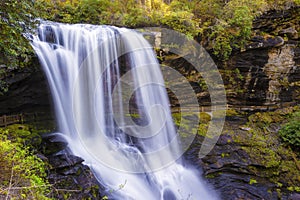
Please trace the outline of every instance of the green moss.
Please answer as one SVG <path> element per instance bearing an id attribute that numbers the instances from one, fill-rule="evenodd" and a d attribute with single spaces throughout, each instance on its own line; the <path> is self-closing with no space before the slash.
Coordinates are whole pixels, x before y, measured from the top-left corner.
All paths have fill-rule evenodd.
<path id="1" fill-rule="evenodd" d="M 299 108 L 298 106 L 293 106 L 295 107 L 290 107 L 282 109 L 277 110 L 273 112 L 258 112 L 248 117 L 249 124 L 256 124 L 254 125 L 260 128 L 269 126 L 272 123 L 283 123 L 285 119 L 286 119 L 293 115 L 294 112 L 298 112 L 296 111 L 300 109 Z"/>
<path id="2" fill-rule="evenodd" d="M 198 130 L 198 132 L 197 133 L 202 136 L 206 136 L 206 135 L 208 128 L 208 124 L 200 124 Z"/>
<path id="3" fill-rule="evenodd" d="M 250 178 L 249 183 L 250 185 L 255 184 L 257 184 L 257 180 Z"/>
<path id="4" fill-rule="evenodd" d="M 208 113 L 202 112 L 200 112 L 200 122 L 206 124 L 207 124 L 211 121 L 211 117 Z"/>
<path id="5" fill-rule="evenodd" d="M 206 136 L 207 131 L 211 117 L 208 113 L 202 112 L 200 112 L 198 117 L 196 114 L 187 112 L 182 112 L 184 113 L 173 113 L 172 115 L 174 122 L 175 126 L 180 130 L 179 134 L 180 134 L 182 138 L 190 136 L 192 134 L 198 134 L 202 136 Z"/>
<path id="6" fill-rule="evenodd" d="M 217 111 L 213 111 L 212 114 L 213 118 L 216 119 L 221 118 L 225 118 L 226 114 L 226 110 L 215 110 Z"/>
<path id="7" fill-rule="evenodd" d="M 233 116 L 241 116 L 241 112 L 240 114 L 237 110 L 233 109 L 227 109 L 226 114 L 226 116 L 230 117 Z"/>
<path id="8" fill-rule="evenodd" d="M 215 178 L 220 175 L 222 174 L 222 172 L 219 172 L 215 173 L 210 173 L 206 175 L 205 174 L 205 178 L 211 179 Z"/>
<path id="9" fill-rule="evenodd" d="M 132 117 L 130 118 L 136 119 L 141 118 L 140 114 L 136 113 L 132 113 L 124 115 L 127 117 Z"/>
<path id="10" fill-rule="evenodd" d="M 254 124 L 254 123 L 260 127 L 263 127 L 269 125 L 273 122 L 273 119 L 270 113 L 263 113 L 260 112 L 256 113 L 252 115 L 248 118 L 249 122 Z"/>
<path id="11" fill-rule="evenodd" d="M 210 179 L 212 179 L 216 177 L 216 175 L 214 174 L 209 174 L 205 176 L 205 178 Z"/>
<path id="12" fill-rule="evenodd" d="M 298 112 L 299 108 L 297 107 L 293 107 L 289 108 L 281 109 L 274 112 L 255 113 L 249 117 L 249 122 L 245 126 L 249 127 L 252 129 L 246 132 L 233 133 L 235 132 L 227 132 L 233 136 L 234 142 L 238 143 L 243 147 L 241 147 L 249 156 L 253 165 L 248 167 L 249 171 L 257 176 L 266 178 L 282 189 L 286 189 L 289 187 L 294 189 L 300 186 L 300 171 L 297 165 L 299 165 L 296 156 L 297 152 L 293 152 L 293 150 L 281 144 L 281 139 L 276 131 L 271 131 L 270 126 L 284 123 L 286 119 L 295 114 L 292 113 Z"/>
<path id="13" fill-rule="evenodd" d="M 39 146 L 41 142 L 41 137 L 37 130 L 31 128 L 30 126 L 21 124 L 13 124 L 15 125 L 11 125 L 3 129 L 0 128 L 0 130 L 2 133 L 2 134 L 7 136 L 7 138 L 14 142 L 16 142 L 28 147 L 32 149 Z"/>
<path id="14" fill-rule="evenodd" d="M 300 192 L 300 187 L 294 186 L 295 187 L 291 186 L 287 188 L 289 191 L 296 192 Z"/>
<path id="15" fill-rule="evenodd" d="M 228 157 L 231 155 L 228 153 L 221 153 L 221 157 L 223 158 Z"/>

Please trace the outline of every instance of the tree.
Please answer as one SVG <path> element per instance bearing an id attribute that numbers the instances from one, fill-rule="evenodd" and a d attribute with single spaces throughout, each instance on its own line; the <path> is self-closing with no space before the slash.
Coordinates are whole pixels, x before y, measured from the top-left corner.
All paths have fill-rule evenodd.
<path id="1" fill-rule="evenodd" d="M 8 68 L 15 68 L 20 66 L 24 66 L 29 56 L 32 52 L 32 49 L 30 47 L 29 42 L 23 35 L 27 29 L 28 31 L 32 27 L 34 18 L 33 3 L 32 1 L 25 0 L 2 0 L 0 3 L 0 11 L 1 15 L 0 22 L 1 27 L 0 36 L 0 64 L 4 65 Z"/>

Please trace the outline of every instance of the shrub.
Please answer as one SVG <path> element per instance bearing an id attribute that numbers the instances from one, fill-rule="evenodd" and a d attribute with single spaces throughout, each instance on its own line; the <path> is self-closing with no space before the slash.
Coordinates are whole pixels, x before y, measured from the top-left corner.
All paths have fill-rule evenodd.
<path id="1" fill-rule="evenodd" d="M 288 123 L 287 123 L 280 129 L 279 134 L 284 141 L 291 145 L 295 147 L 300 147 L 300 111 L 297 111 L 292 117 Z"/>
<path id="2" fill-rule="evenodd" d="M 0 65 L 5 64 L 9 68 L 14 68 L 24 66 L 29 58 L 29 55 L 33 52 L 27 40 L 22 34 L 27 28 L 27 32 L 33 24 L 32 19 L 34 16 L 34 10 L 32 9 L 33 5 L 31 1 L 24 1 L 2 0 L 0 3 L 0 11 L 1 15 L 0 20 L 1 29 L 0 34 Z"/>
<path id="3" fill-rule="evenodd" d="M 29 150 L 29 146 L 25 147 L 22 143 L 25 139 L 18 138 L 9 133 L 12 131 L 8 129 L 0 129 L 0 195 L 0 199 L 6 198 L 7 199 L 49 199 L 46 194 L 50 192 L 50 186 L 46 180 L 45 165 L 43 161 L 36 156 Z M 22 130 L 22 132 L 18 132 L 24 136 L 28 134 L 27 130 Z"/>

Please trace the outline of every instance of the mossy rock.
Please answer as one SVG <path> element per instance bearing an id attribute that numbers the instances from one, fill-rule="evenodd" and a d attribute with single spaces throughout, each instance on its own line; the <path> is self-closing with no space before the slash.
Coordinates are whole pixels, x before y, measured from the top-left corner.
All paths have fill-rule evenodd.
<path id="1" fill-rule="evenodd" d="M 210 122 L 211 120 L 211 115 L 207 114 L 209 113 L 201 112 L 200 115 L 200 122 L 206 124 Z"/>
<path id="2" fill-rule="evenodd" d="M 12 141 L 21 143 L 26 146 L 33 148 L 38 148 L 41 143 L 42 140 L 40 134 L 35 130 L 31 128 L 27 125 L 21 124 L 14 124 L 1 129 L 2 134 L 6 135 L 8 139 L 9 139 Z"/>
<path id="3" fill-rule="evenodd" d="M 298 107 L 293 107 L 291 108 L 278 110 L 274 112 L 255 113 L 249 117 L 249 121 L 245 126 L 252 128 L 247 132 L 247 136 L 241 136 L 242 131 L 238 137 L 234 137 L 235 142 L 241 145 L 243 150 L 250 156 L 250 161 L 251 165 L 248 167 L 249 171 L 259 177 L 263 177 L 273 183 L 282 186 L 281 191 L 293 188 L 295 192 L 300 185 L 300 178 L 299 159 L 297 159 L 297 153 L 287 146 L 282 144 L 282 141 L 278 133 L 278 130 L 274 130 L 270 127 L 273 125 L 279 126 L 284 123 L 289 116 L 292 116 L 295 111 L 299 109 Z"/>

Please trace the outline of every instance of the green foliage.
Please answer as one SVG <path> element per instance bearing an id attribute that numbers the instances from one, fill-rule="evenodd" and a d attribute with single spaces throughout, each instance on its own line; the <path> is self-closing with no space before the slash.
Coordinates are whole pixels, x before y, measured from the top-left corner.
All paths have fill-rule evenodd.
<path id="1" fill-rule="evenodd" d="M 32 1 L 26 0 L 27 1 L 7 0 L 2 0 L 0 3 L 0 11 L 1 15 L 0 20 L 1 29 L 0 34 L 0 64 L 5 64 L 9 69 L 24 66 L 28 60 L 32 51 L 28 42 L 22 34 L 24 33 L 25 29 L 29 29 L 33 25 L 32 21 L 34 17 L 34 13 Z"/>
<path id="2" fill-rule="evenodd" d="M 24 139 L 25 135 L 27 137 L 30 132 L 26 132 L 26 127 L 17 133 L 12 133 L 13 128 L 6 129 L 0 129 L 0 194 L 0 198 L 13 199 L 50 199 L 46 197 L 50 190 L 50 186 L 46 180 L 45 165 L 43 161 L 36 156 L 32 154 L 29 147 L 22 144 L 25 140 Z M 17 138 L 19 134 L 22 138 Z"/>
<path id="3" fill-rule="evenodd" d="M 185 34 L 191 38 L 201 35 L 203 40 L 207 41 L 208 48 L 212 49 L 214 54 L 221 59 L 227 60 L 234 49 L 242 49 L 252 34 L 252 23 L 255 17 L 268 10 L 276 8 L 281 9 L 286 7 L 285 5 L 295 5 L 300 0 L 282 0 L 278 1 L 270 0 L 255 0 L 251 1 L 245 0 L 233 0 L 229 1 L 217 0 L 188 1 L 184 0 L 174 0 L 169 3 L 164 3 L 167 1 L 157 0 L 146 1 L 126 0 L 118 0 L 114 1 L 106 0 L 68 0 L 64 1 L 54 0 L 37 0 L 35 4 L 35 8 L 40 11 L 39 15 L 43 18 L 50 20 L 71 23 L 80 23 L 103 24 L 132 27 L 132 28 L 150 26 L 162 26 L 170 28 Z"/>
<path id="4" fill-rule="evenodd" d="M 1 12 L 0 21 L 1 30 L 0 33 L 0 84 L 0 96 L 8 91 L 9 85 L 4 79 L 6 72 L 11 70 L 29 65 L 33 52 L 28 40 L 22 35 L 26 32 L 29 32 L 34 25 L 33 20 L 35 17 L 35 12 L 33 9 L 33 1 L 29 0 L 19 1 L 21 0 L 0 0 L 0 14 Z"/>
<path id="5" fill-rule="evenodd" d="M 298 111 L 292 116 L 288 123 L 287 123 L 280 129 L 279 134 L 285 142 L 286 142 L 291 145 L 296 147 L 300 147 L 300 111 Z"/>
<path id="6" fill-rule="evenodd" d="M 242 49 L 252 34 L 252 24 L 253 20 L 264 12 L 273 9 L 285 9 L 299 3 L 299 0 L 282 0 L 278 1 L 272 0 L 255 0 L 251 1 L 247 0 L 233 0 L 229 1 L 215 0 L 203 0 L 201 1 L 192 1 L 193 7 L 193 12 L 197 19 L 199 19 L 201 29 L 200 31 L 202 38 L 207 41 L 208 48 L 212 49 L 214 54 L 219 58 L 224 60 L 228 59 L 234 49 Z"/>
<path id="7" fill-rule="evenodd" d="M 192 11 L 192 4 L 185 1 L 175 0 L 169 5 L 165 5 L 166 9 L 165 11 L 161 13 L 161 15 L 159 19 L 159 23 L 175 30 L 182 33 L 186 34 L 187 36 L 192 38 L 194 36 L 198 34 L 200 30 L 199 25 L 199 19 L 197 19 Z"/>
<path id="8" fill-rule="evenodd" d="M 198 21 L 194 19 L 194 15 L 191 11 L 191 9 L 188 5 L 188 2 L 183 2 L 175 0 L 169 5 L 160 0 L 147 1 L 144 3 L 139 3 L 135 0 L 120 0 L 116 1 L 102 0 L 93 0 L 71 1 L 64 1 L 66 2 L 47 0 L 37 0 L 35 4 L 35 8 L 41 11 L 41 17 L 45 19 L 68 23 L 80 23 L 103 24 L 132 27 L 138 27 L 160 25 L 168 27 L 191 36 L 197 35 L 198 29 Z"/>
<path id="9" fill-rule="evenodd" d="M 217 13 L 209 9 L 206 11 L 201 9 L 204 15 L 199 17 L 207 20 L 202 22 L 203 26 L 203 31 L 208 33 L 210 33 L 203 37 L 209 37 L 210 45 L 214 52 L 216 56 L 222 59 L 228 59 L 234 48 L 242 48 L 245 44 L 247 39 L 251 36 L 252 30 L 252 23 L 253 19 L 261 13 L 264 9 L 265 2 L 262 0 L 247 1 L 245 0 L 232 0 L 225 4 L 224 1 L 215 1 L 202 1 L 196 6 L 200 7 L 203 6 L 206 8 L 212 4 L 214 9 L 216 9 Z M 209 16 L 208 18 L 204 16 Z"/>
<path id="10" fill-rule="evenodd" d="M 215 39 L 213 47 L 214 53 L 214 54 L 220 58 L 224 59 L 228 59 L 232 52 L 232 47 L 230 43 L 231 43 L 231 36 L 229 36 L 228 32 L 225 32 L 225 29 L 223 33 L 218 33 L 218 35 Z"/>

